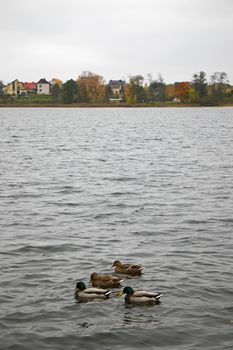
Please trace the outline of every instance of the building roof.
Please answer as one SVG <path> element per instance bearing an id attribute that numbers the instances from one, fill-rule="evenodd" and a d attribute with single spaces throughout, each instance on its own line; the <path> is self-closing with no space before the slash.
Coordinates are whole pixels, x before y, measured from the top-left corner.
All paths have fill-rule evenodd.
<path id="1" fill-rule="evenodd" d="M 44 78 L 40 79 L 37 83 L 38 84 L 49 84 L 49 82 Z"/>
<path id="2" fill-rule="evenodd" d="M 115 89 L 117 89 L 123 87 L 125 85 L 125 81 L 119 80 L 110 80 L 109 83 L 110 88 Z"/>
<path id="3" fill-rule="evenodd" d="M 35 90 L 36 88 L 36 83 L 34 82 L 27 82 L 23 83 L 24 87 L 29 90 Z"/>

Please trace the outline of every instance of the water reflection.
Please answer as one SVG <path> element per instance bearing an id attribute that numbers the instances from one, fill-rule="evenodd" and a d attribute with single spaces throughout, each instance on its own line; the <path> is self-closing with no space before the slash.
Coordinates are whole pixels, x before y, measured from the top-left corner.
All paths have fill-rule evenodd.
<path id="1" fill-rule="evenodd" d="M 142 326 L 146 328 L 159 325 L 161 322 L 161 318 L 160 320 L 159 315 L 156 315 L 156 310 L 157 306 L 155 305 L 136 305 L 138 306 L 130 305 L 125 305 L 125 309 L 127 309 L 127 310 L 123 315 L 123 325 L 126 326 L 131 326 L 133 327 L 138 325 Z M 140 308 L 140 311 L 137 309 Z"/>

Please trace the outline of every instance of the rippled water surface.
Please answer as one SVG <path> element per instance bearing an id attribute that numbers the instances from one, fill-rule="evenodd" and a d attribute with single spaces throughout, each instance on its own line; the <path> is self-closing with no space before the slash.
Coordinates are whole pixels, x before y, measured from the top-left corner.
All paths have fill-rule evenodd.
<path id="1" fill-rule="evenodd" d="M 0 349 L 24 350 L 51 349 L 172 349 L 187 350 L 202 349 L 233 349 L 233 284 L 232 280 L 233 222 L 233 108 L 75 109 L 0 109 L 0 307 Z M 109 300 L 84 303 L 76 303 L 73 297 L 73 290 L 77 279 L 82 280 L 88 285 L 90 275 L 93 271 L 104 273 L 112 272 L 111 263 L 117 258 L 126 262 L 142 263 L 145 267 L 143 276 L 135 278 L 125 278 L 123 285 L 130 285 L 135 288 L 163 291 L 164 295 L 160 305 L 130 307 L 125 305 L 123 299 L 113 295 Z"/>

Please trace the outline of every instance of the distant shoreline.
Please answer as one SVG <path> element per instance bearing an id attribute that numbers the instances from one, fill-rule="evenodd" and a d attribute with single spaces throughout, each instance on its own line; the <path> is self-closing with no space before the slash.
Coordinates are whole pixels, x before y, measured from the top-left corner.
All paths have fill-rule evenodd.
<path id="1" fill-rule="evenodd" d="M 0 103 L 0 108 L 150 108 L 173 107 L 179 108 L 190 107 L 233 107 L 233 103 L 222 104 L 210 105 L 206 105 L 186 103 L 165 103 L 147 104 L 149 103 L 132 104 L 122 103 L 118 104 L 114 103 L 104 104 L 98 104 L 76 103 L 71 104 L 51 103 L 31 103 L 26 104 L 16 103 Z"/>

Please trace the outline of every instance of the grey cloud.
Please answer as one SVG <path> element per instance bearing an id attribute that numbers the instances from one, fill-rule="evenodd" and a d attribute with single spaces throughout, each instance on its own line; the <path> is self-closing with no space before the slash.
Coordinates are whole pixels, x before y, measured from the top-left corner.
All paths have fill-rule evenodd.
<path id="1" fill-rule="evenodd" d="M 88 69 L 103 75 L 106 79 L 126 77 L 131 74 L 142 74 L 162 72 L 167 82 L 179 80 L 190 80 L 195 71 L 204 70 L 209 76 L 213 71 L 222 70 L 227 72 L 231 81 L 233 77 L 231 35 L 233 27 L 232 15 L 233 1 L 229 0 L 143 0 L 120 0 L 116 1 L 104 0 L 42 0 L 38 1 L 24 0 L 8 0 L 1 4 L 0 20 L 1 54 L 2 79 L 8 81 L 20 76 L 22 80 L 35 80 L 45 75 L 48 79 L 57 76 L 64 80 L 78 75 L 82 70 Z"/>

